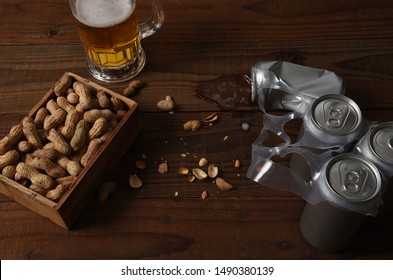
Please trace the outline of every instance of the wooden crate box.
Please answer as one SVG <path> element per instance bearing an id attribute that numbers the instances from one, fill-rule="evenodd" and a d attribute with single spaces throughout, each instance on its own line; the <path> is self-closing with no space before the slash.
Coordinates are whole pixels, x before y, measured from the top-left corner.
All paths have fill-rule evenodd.
<path id="1" fill-rule="evenodd" d="M 121 118 L 105 139 L 100 147 L 76 177 L 73 183 L 67 189 L 58 201 L 53 201 L 29 188 L 29 182 L 25 185 L 23 185 L 13 178 L 8 178 L 0 173 L 0 193 L 6 196 L 33 211 L 66 229 L 70 228 L 92 196 L 96 192 L 99 185 L 109 174 L 121 158 L 130 147 L 142 128 L 140 117 L 139 108 L 137 103 L 125 97 L 99 85 L 67 71 L 59 80 L 34 107 L 27 116 L 34 118 L 39 109 L 45 107 L 50 100 L 56 100 L 59 94 L 55 93 L 55 88 L 59 86 L 60 81 L 71 79 L 81 83 L 94 92 L 103 91 L 109 98 L 113 97 L 122 101 L 123 107 L 123 114 Z M 25 156 L 20 151 L 21 159 Z M 17 150 L 17 147 L 12 148 Z"/>

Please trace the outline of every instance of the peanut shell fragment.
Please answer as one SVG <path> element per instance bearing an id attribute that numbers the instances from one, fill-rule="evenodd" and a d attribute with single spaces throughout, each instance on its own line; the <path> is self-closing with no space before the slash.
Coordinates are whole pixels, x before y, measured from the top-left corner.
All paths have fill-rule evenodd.
<path id="1" fill-rule="evenodd" d="M 130 174 L 129 180 L 129 184 L 131 187 L 132 188 L 138 188 L 142 187 L 143 184 L 141 180 L 138 176 L 137 174 L 132 174 L 131 176 Z"/>
<path id="2" fill-rule="evenodd" d="M 227 191 L 234 188 L 233 185 L 230 184 L 223 179 L 219 177 L 217 178 L 216 179 L 216 185 L 219 189 L 223 191 Z"/>
<path id="3" fill-rule="evenodd" d="M 218 113 L 214 113 L 212 114 L 207 117 L 203 119 L 203 122 L 208 123 L 212 123 L 218 120 Z"/>

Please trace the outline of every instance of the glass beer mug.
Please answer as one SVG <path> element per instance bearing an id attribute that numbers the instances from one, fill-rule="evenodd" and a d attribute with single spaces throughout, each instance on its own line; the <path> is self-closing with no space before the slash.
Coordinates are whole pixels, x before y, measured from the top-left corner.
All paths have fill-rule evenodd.
<path id="1" fill-rule="evenodd" d="M 77 23 L 77 28 L 86 51 L 87 61 L 88 68 L 92 76 L 101 81 L 110 83 L 126 81 L 134 77 L 141 71 L 144 66 L 146 58 L 145 53 L 141 45 L 141 39 L 145 38 L 155 33 L 161 26 L 164 20 L 162 4 L 160 0 L 152 0 L 152 14 L 147 21 L 139 24 L 136 10 L 136 0 L 69 0 L 70 7 Z"/>

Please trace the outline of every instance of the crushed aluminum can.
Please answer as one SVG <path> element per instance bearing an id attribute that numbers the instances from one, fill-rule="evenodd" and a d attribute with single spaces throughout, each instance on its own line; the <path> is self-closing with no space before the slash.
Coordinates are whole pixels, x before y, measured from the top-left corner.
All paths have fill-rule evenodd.
<path id="1" fill-rule="evenodd" d="M 336 94 L 345 95 L 345 87 L 342 78 L 333 72 L 327 70 L 303 66 L 283 61 L 262 61 L 255 64 L 251 67 L 251 74 L 250 78 L 251 90 L 251 99 L 254 101 L 258 100 L 260 106 L 263 106 L 263 111 L 267 111 L 273 109 L 284 109 L 294 111 L 305 111 L 309 104 L 320 97 L 329 94 Z"/>

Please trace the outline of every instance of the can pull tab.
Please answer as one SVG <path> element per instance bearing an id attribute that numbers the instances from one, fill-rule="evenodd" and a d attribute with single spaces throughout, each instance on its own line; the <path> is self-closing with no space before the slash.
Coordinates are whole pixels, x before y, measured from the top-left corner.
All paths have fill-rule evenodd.
<path id="1" fill-rule="evenodd" d="M 326 106 L 324 110 L 325 114 L 325 119 L 327 126 L 336 129 L 342 128 L 345 124 L 350 112 L 350 111 L 347 105 L 341 104 L 335 103 L 337 104 L 327 104 L 323 105 Z"/>
<path id="2" fill-rule="evenodd" d="M 343 165 L 345 166 L 340 166 L 341 184 L 342 184 L 343 192 L 349 195 L 356 195 L 362 192 L 363 192 L 364 187 L 367 180 L 368 174 L 368 172 L 360 167 L 359 168 L 355 168 L 347 166 Z"/>

